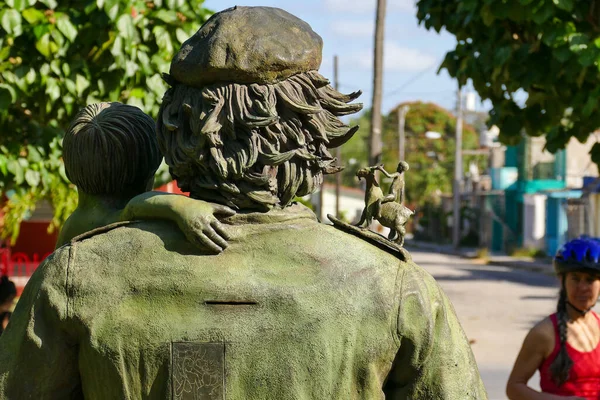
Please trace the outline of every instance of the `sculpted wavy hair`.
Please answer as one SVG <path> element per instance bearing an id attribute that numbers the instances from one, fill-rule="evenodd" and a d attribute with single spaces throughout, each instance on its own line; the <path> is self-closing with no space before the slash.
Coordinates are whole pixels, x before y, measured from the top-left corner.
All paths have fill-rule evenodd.
<path id="1" fill-rule="evenodd" d="M 145 192 L 148 182 L 154 175 L 162 159 L 158 146 L 155 130 L 156 126 L 152 118 L 136 107 L 115 102 L 104 102 L 89 105 L 82 109 L 76 116 L 66 133 L 63 142 L 63 155 L 67 177 L 83 192 L 96 195 L 114 195 L 125 196 Z"/>
<path id="2" fill-rule="evenodd" d="M 191 192 L 192 197 L 224 204 L 234 208 L 267 210 L 277 205 L 284 206 L 290 203 L 294 197 L 312 193 L 323 181 L 323 175 L 338 172 L 342 169 L 328 150 L 341 145 L 351 138 L 359 127 L 350 128 L 339 120 L 339 116 L 358 112 L 363 104 L 348 104 L 362 93 L 356 92 L 345 96 L 332 88 L 327 80 L 316 71 L 308 71 L 274 84 L 246 84 L 224 83 L 195 88 L 175 83 L 164 96 L 158 119 L 158 142 L 172 175 L 178 182 L 182 190 Z"/>

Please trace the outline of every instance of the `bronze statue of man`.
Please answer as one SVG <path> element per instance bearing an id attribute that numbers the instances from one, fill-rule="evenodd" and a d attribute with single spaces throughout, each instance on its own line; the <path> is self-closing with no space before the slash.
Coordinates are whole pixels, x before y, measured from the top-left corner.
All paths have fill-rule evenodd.
<path id="1" fill-rule="evenodd" d="M 402 254 L 319 222 L 310 210 L 292 201 L 297 196 L 313 192 L 321 183 L 324 175 L 339 170 L 329 150 L 344 143 L 355 133 L 337 118 L 360 110 L 360 104 L 349 104 L 358 94 L 341 95 L 317 72 L 321 59 L 322 40 L 306 23 L 280 9 L 263 7 L 236 7 L 213 15 L 183 47 L 173 62 L 158 122 L 159 143 L 174 177 L 192 197 L 234 207 L 238 213 L 224 220 L 231 236 L 228 247 L 219 255 L 203 254 L 169 221 L 133 222 L 84 235 L 55 251 L 33 275 L 0 342 L 0 398 L 183 399 L 483 399 L 486 395 L 470 348 L 449 300 L 431 276 Z"/>

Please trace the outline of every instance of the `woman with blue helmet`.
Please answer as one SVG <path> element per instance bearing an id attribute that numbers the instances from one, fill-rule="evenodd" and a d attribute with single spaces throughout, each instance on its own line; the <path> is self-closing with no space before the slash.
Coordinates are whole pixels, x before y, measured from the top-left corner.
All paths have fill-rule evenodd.
<path id="1" fill-rule="evenodd" d="M 561 287 L 556 312 L 534 326 L 525 339 L 507 384 L 507 395 L 511 400 L 558 399 L 600 399 L 600 318 L 592 309 L 596 303 L 600 294 L 600 240 L 582 237 L 565 244 L 557 253 L 553 262 L 555 271 L 561 281 Z M 536 370 L 540 371 L 541 394 L 526 385 Z"/>

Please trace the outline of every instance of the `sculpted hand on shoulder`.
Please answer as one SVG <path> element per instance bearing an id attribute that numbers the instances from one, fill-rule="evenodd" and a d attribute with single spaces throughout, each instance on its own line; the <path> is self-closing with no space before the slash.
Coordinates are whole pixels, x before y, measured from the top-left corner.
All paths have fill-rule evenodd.
<path id="1" fill-rule="evenodd" d="M 228 217 L 236 214 L 236 212 L 227 206 L 186 198 L 189 201 L 183 201 L 181 209 L 177 212 L 175 221 L 188 240 L 192 243 L 201 248 L 207 248 L 217 253 L 221 253 L 227 247 L 230 236 L 225 225 L 221 223 L 216 216 Z"/>
<path id="2" fill-rule="evenodd" d="M 203 250 L 207 249 L 220 254 L 228 245 L 229 236 L 224 225 L 219 220 L 216 216 L 227 217 L 235 215 L 235 211 L 226 206 L 193 199 L 183 195 L 178 195 L 159 192 L 147 192 L 135 197 L 128 203 L 120 217 L 122 221 L 140 219 L 163 219 L 175 222 L 184 234 L 187 240 Z"/>

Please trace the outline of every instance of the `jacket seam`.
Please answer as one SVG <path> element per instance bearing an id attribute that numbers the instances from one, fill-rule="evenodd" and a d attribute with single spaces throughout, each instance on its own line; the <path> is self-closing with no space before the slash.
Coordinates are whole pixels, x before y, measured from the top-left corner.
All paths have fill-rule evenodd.
<path id="1" fill-rule="evenodd" d="M 75 255 L 75 246 L 73 243 L 69 248 L 69 253 L 67 265 L 66 276 L 65 290 L 66 300 L 66 317 L 71 319 L 73 311 L 72 296 L 72 287 L 71 283 L 72 275 L 72 266 Z"/>
<path id="2" fill-rule="evenodd" d="M 404 276 L 406 272 L 402 267 L 404 263 L 399 263 L 396 275 L 395 282 L 396 295 L 398 296 L 398 300 L 394 321 L 394 325 L 392 331 L 392 336 L 397 347 L 400 347 L 401 341 L 400 336 L 398 330 L 398 326 L 400 318 L 400 312 L 402 300 L 402 293 L 404 281 Z"/>

